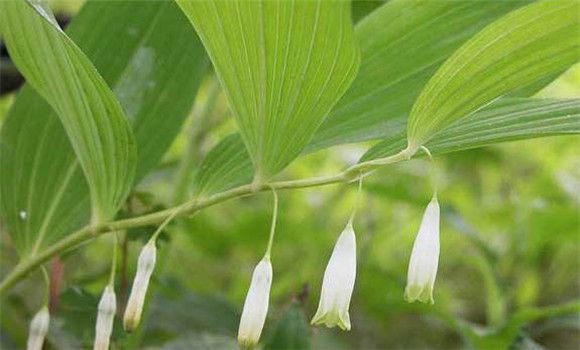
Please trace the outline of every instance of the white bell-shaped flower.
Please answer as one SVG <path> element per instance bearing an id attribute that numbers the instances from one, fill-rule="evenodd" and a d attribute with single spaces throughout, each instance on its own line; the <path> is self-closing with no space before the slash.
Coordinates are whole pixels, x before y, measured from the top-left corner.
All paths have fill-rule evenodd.
<path id="1" fill-rule="evenodd" d="M 350 330 L 351 328 L 349 313 L 349 307 L 352 294 L 354 287 L 356 275 L 356 238 L 351 219 L 339 237 L 335 245 L 324 275 L 320 300 L 318 309 L 312 320 L 311 324 L 324 324 L 328 327 L 338 326 L 343 330 Z"/>
<path id="2" fill-rule="evenodd" d="M 48 332 L 49 326 L 49 320 L 50 318 L 48 309 L 45 305 L 33 318 L 29 329 L 29 333 L 27 341 L 27 350 L 41 350 L 46 336 Z"/>
<path id="3" fill-rule="evenodd" d="M 242 347 L 250 348 L 258 343 L 265 321 L 268 311 L 270 289 L 273 275 L 271 262 L 268 256 L 265 256 L 259 263 L 254 270 L 252 277 L 251 284 L 246 297 L 239 327 L 238 336 L 238 341 Z"/>
<path id="4" fill-rule="evenodd" d="M 154 241 L 152 240 L 143 247 L 138 259 L 138 265 L 136 274 L 125 312 L 123 321 L 124 329 L 129 332 L 133 331 L 139 324 L 143 309 L 144 302 L 148 287 L 151 275 L 154 269 L 156 260 L 156 249 Z"/>
<path id="5" fill-rule="evenodd" d="M 98 310 L 94 346 L 94 350 L 108 350 L 113 327 L 114 318 L 116 311 L 116 298 L 114 290 L 112 286 L 108 284 L 103 293 L 98 306 Z"/>
<path id="6" fill-rule="evenodd" d="M 440 213 L 439 204 L 435 195 L 425 210 L 418 234 L 415 240 L 411 255 L 408 271 L 407 284 L 405 291 L 405 299 L 410 302 L 418 301 L 425 302 L 434 303 L 433 294 L 433 289 L 437 273 L 440 247 L 439 239 Z"/>

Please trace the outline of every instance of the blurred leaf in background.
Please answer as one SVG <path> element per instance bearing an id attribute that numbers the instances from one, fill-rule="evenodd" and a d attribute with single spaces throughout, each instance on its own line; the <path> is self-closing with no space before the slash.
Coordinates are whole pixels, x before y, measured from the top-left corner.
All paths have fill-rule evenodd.
<path id="1" fill-rule="evenodd" d="M 284 312 L 282 317 L 278 322 L 272 334 L 265 345 L 265 349 L 272 350 L 278 349 L 297 350 L 307 350 L 311 349 L 311 332 L 309 324 L 305 316 L 301 303 L 293 299 Z"/>

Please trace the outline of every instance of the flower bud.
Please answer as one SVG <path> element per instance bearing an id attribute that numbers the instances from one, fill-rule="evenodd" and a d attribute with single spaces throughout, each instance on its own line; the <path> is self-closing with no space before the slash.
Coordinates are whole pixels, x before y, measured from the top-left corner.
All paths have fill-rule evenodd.
<path id="1" fill-rule="evenodd" d="M 264 257 L 259 263 L 254 270 L 249 290 L 245 300 L 238 333 L 238 341 L 242 347 L 253 347 L 258 343 L 264 325 L 268 310 L 269 296 L 273 272 L 271 263 L 268 257 Z"/>
<path id="2" fill-rule="evenodd" d="M 350 330 L 349 306 L 354 286 L 356 275 L 356 238 L 351 220 L 347 225 L 339 237 L 336 243 L 324 274 L 321 296 L 318 309 L 311 322 L 313 324 L 324 324 L 328 327 L 338 326 L 343 330 Z"/>
<path id="3" fill-rule="evenodd" d="M 142 313 L 145 298 L 150 278 L 155 266 L 156 258 L 156 249 L 154 241 L 151 241 L 146 244 L 139 255 L 137 271 L 124 315 L 124 329 L 128 332 L 133 331 L 138 325 L 140 321 Z"/>
<path id="4" fill-rule="evenodd" d="M 116 298 L 114 290 L 112 286 L 108 285 L 105 289 L 99 302 L 94 345 L 94 350 L 107 350 L 109 347 L 110 338 L 112 333 L 114 319 L 116 311 Z"/>
<path id="5" fill-rule="evenodd" d="M 41 350 L 46 336 L 48 332 L 49 326 L 49 321 L 50 317 L 49 315 L 48 308 L 45 306 L 34 316 L 30 325 L 28 338 L 27 343 L 27 350 Z"/>
<path id="6" fill-rule="evenodd" d="M 440 211 L 438 202 L 435 196 L 428 205 L 425 211 L 418 234 L 415 240 L 411 255 L 408 272 L 407 281 L 407 285 L 405 291 L 405 299 L 409 302 L 417 301 L 434 303 L 433 294 L 433 289 L 436 277 L 438 265 L 440 245 L 439 240 L 439 231 Z"/>

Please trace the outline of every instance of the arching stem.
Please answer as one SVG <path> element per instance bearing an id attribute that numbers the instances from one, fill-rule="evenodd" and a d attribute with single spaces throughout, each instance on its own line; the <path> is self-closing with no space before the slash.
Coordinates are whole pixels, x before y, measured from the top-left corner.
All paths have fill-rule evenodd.
<path id="1" fill-rule="evenodd" d="M 45 248 L 34 255 L 22 260 L 7 276 L 0 285 L 0 296 L 40 265 L 53 256 L 75 247 L 103 233 L 118 231 L 155 224 L 162 223 L 154 236 L 158 235 L 168 222 L 175 217 L 186 217 L 202 209 L 230 199 L 252 194 L 259 191 L 304 188 L 322 186 L 340 183 L 347 183 L 368 175 L 375 170 L 386 165 L 410 159 L 414 154 L 407 148 L 391 156 L 367 161 L 356 164 L 335 175 L 296 180 L 273 182 L 268 184 L 244 185 L 202 198 L 195 198 L 176 207 L 136 217 L 109 222 L 88 225 L 68 235 L 52 245 Z"/>

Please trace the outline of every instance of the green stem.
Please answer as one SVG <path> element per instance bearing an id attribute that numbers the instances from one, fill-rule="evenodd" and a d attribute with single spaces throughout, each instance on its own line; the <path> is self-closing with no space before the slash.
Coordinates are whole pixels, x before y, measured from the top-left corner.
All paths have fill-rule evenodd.
<path id="1" fill-rule="evenodd" d="M 465 260 L 479 270 L 483 279 L 483 285 L 485 289 L 486 319 L 488 328 L 497 328 L 504 324 L 506 319 L 505 308 L 505 301 L 496 275 L 491 264 L 485 255 L 478 255 L 474 256 L 468 255 Z"/>
<path id="2" fill-rule="evenodd" d="M 114 287 L 115 278 L 115 274 L 117 265 L 117 261 L 118 239 L 117 232 L 113 232 L 113 254 L 111 263 L 111 267 L 108 285 L 112 287 L 113 285 Z"/>
<path id="3" fill-rule="evenodd" d="M 50 293 L 50 279 L 47 271 L 45 267 L 41 265 L 41 269 L 42 271 L 43 277 L 45 284 L 45 293 L 43 302 L 43 306 L 46 307 L 47 307 L 49 303 Z"/>
<path id="4" fill-rule="evenodd" d="M 0 284 L 0 296 L 1 296 L 34 269 L 55 255 L 74 248 L 80 244 L 90 240 L 103 233 L 117 231 L 158 224 L 164 221 L 169 217 L 186 217 L 202 209 L 230 199 L 253 194 L 257 191 L 306 188 L 341 183 L 348 183 L 368 175 L 375 170 L 383 166 L 409 159 L 413 155 L 406 149 L 394 155 L 356 164 L 335 175 L 298 180 L 273 182 L 269 184 L 261 184 L 257 186 L 250 184 L 244 185 L 202 198 L 195 198 L 179 206 L 140 216 L 106 223 L 88 225 L 74 232 L 35 255 L 22 260 Z"/>
<path id="5" fill-rule="evenodd" d="M 358 208 L 360 204 L 360 199 L 362 190 L 362 186 L 363 176 L 360 176 L 358 180 L 358 185 L 355 202 L 351 215 L 349 219 L 349 222 L 352 224 Z"/>
<path id="6" fill-rule="evenodd" d="M 543 307 L 534 307 L 516 312 L 509 320 L 506 325 L 498 330 L 494 333 L 490 333 L 487 337 L 474 338 L 476 345 L 483 344 L 478 348 L 495 349 L 500 348 L 496 344 L 500 344 L 501 348 L 505 348 L 509 347 L 514 341 L 524 325 L 543 319 L 551 318 L 567 314 L 577 314 L 580 310 L 580 302 L 574 301 L 568 303 Z"/>
<path id="7" fill-rule="evenodd" d="M 433 198 L 437 200 L 438 190 L 438 175 L 435 161 L 431 153 L 425 146 L 421 146 L 420 148 L 428 157 L 431 164 L 431 173 L 430 175 L 433 192 Z"/>
<path id="8" fill-rule="evenodd" d="M 525 324 L 533 322 L 538 320 L 560 316 L 566 314 L 576 314 L 580 312 L 580 301 L 577 300 L 561 304 L 539 307 L 531 307 L 517 312 L 512 317 L 509 323 L 520 327 Z"/>
<path id="9" fill-rule="evenodd" d="M 268 243 L 267 248 L 265 255 L 265 258 L 270 259 L 271 251 L 273 243 L 273 241 L 275 233 L 277 218 L 278 210 L 278 195 L 274 187 L 272 187 L 273 199 L 273 209 L 272 220 L 270 230 Z"/>
<path id="10" fill-rule="evenodd" d="M 176 215 L 180 213 L 181 206 L 178 206 L 162 223 L 157 229 L 152 236 L 149 241 L 149 243 L 152 242 L 154 243 L 157 239 L 159 235 L 162 231 L 169 223 L 172 219 L 176 217 Z"/>

